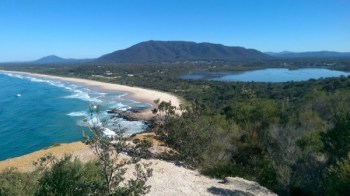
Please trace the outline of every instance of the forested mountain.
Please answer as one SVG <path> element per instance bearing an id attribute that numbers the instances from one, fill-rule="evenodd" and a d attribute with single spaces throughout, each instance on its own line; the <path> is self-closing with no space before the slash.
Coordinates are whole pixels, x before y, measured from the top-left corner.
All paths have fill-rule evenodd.
<path id="1" fill-rule="evenodd" d="M 276 57 L 285 58 L 332 58 L 345 57 L 349 57 L 350 59 L 350 52 L 344 52 L 326 51 L 319 51 L 301 52 L 294 52 L 284 51 L 282 52 L 266 52 L 266 54 Z"/>
<path id="2" fill-rule="evenodd" d="M 138 63 L 161 62 L 191 61 L 231 61 L 254 60 L 268 59 L 270 56 L 254 49 L 248 49 L 241 47 L 232 47 L 219 44 L 205 43 L 200 43 L 181 41 L 146 41 L 132 46 L 126 49 L 117 51 L 104 55 L 97 59 L 97 62 L 114 63 Z"/>

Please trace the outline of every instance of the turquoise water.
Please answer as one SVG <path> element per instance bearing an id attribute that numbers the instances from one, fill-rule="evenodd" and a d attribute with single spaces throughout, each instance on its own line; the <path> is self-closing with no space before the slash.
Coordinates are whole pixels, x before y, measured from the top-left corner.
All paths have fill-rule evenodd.
<path id="1" fill-rule="evenodd" d="M 109 117 L 105 110 L 112 108 L 116 108 L 125 109 L 133 107 L 149 107 L 146 104 L 124 99 L 123 98 L 124 93 L 104 92 L 86 87 L 60 81 L 56 81 L 30 77 L 16 74 L 0 74 L 0 160 L 23 155 L 38 150 L 56 143 L 64 143 L 82 140 L 82 130 L 88 131 L 83 120 L 85 119 L 88 113 L 88 105 L 92 102 L 102 105 L 103 111 L 100 116 Z M 128 130 L 126 134 L 130 134 L 142 131 L 147 126 L 142 122 L 137 121 L 131 122 L 122 119 L 114 119 Z"/>
<path id="2" fill-rule="evenodd" d="M 316 79 L 330 77 L 349 76 L 350 73 L 346 72 L 332 70 L 326 69 L 314 68 L 310 68 L 291 70 L 283 68 L 272 68 L 268 69 L 258 70 L 239 72 L 209 72 L 207 71 L 197 72 L 190 74 L 178 76 L 183 79 L 203 80 L 226 81 L 231 81 L 252 82 L 250 81 L 259 82 L 276 82 L 299 81 L 305 81 L 311 79 Z"/>

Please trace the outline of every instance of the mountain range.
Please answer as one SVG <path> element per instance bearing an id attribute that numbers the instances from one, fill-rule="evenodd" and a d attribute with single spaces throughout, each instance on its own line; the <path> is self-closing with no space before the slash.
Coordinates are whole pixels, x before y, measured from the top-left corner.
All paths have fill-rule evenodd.
<path id="1" fill-rule="evenodd" d="M 109 63 L 142 63 L 163 62 L 186 61 L 235 61 L 265 59 L 271 58 L 270 56 L 254 49 L 248 49 L 241 47 L 232 47 L 219 44 L 205 43 L 200 43 L 181 41 L 145 41 L 147 42 L 142 42 L 123 50 L 119 50 L 102 56 L 96 59 L 96 62 Z"/>
<path id="2" fill-rule="evenodd" d="M 47 56 L 34 61 L 26 62 L 21 62 L 5 63 L 8 64 L 37 64 L 41 65 L 50 64 L 73 64 L 90 63 L 94 64 L 103 63 L 111 64 L 116 63 L 137 63 L 144 64 L 148 63 L 179 62 L 208 61 L 212 62 L 217 61 L 231 62 L 236 61 L 263 60 L 282 58 L 337 58 L 342 57 L 350 58 L 350 52 L 317 51 L 313 52 L 291 52 L 287 51 L 281 52 L 268 52 L 264 53 L 254 49 L 248 49 L 243 47 L 233 46 L 225 46 L 221 44 L 188 42 L 189 41 L 155 41 L 151 40 L 151 41 L 142 42 L 125 49 L 115 51 L 95 59 L 83 59 L 63 58 L 53 55 Z"/>

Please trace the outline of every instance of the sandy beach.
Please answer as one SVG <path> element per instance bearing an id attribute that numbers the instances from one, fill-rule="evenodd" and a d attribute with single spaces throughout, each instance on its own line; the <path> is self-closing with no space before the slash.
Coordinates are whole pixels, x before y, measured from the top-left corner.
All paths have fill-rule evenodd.
<path id="1" fill-rule="evenodd" d="M 108 83 L 91 80 L 85 79 L 56 76 L 40 74 L 24 72 L 0 70 L 0 72 L 25 75 L 40 78 L 49 79 L 69 82 L 74 83 L 81 85 L 109 91 L 116 91 L 123 92 L 127 93 L 126 98 L 150 104 L 153 107 L 155 107 L 154 100 L 167 101 L 165 102 L 171 101 L 172 105 L 178 107 L 181 103 L 180 98 L 172 94 L 155 90 L 142 88 L 138 87 L 134 87 L 123 85 Z M 151 108 L 143 112 L 143 115 L 148 116 L 146 115 L 151 115 Z"/>
<path id="2" fill-rule="evenodd" d="M 4 170 L 6 168 L 10 168 L 12 167 L 17 168 L 18 171 L 24 172 L 33 171 L 35 168 L 33 164 L 33 162 L 38 160 L 41 156 L 42 157 L 47 154 L 52 153 L 55 157 L 59 159 L 61 158 L 66 154 L 71 154 L 75 157 L 79 158 L 81 161 L 86 162 L 93 159 L 94 155 L 92 151 L 90 150 L 89 146 L 86 145 L 81 142 L 74 142 L 72 143 L 64 144 L 60 144 L 57 146 L 48 147 L 28 154 L 19 157 L 7 159 L 7 160 L 0 161 L 0 172 Z"/>

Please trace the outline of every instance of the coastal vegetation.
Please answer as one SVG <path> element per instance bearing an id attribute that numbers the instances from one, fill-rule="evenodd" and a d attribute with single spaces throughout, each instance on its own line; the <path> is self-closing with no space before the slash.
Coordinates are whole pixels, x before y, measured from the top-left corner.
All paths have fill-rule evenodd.
<path id="1" fill-rule="evenodd" d="M 183 161 L 191 167 L 200 169 L 204 174 L 221 178 L 225 176 L 239 176 L 256 181 L 282 195 L 310 194 L 315 195 L 326 194 L 335 195 L 347 190 L 348 186 L 342 186 L 349 178 L 346 172 L 349 149 L 336 145 L 349 143 L 349 137 L 342 136 L 350 127 L 336 128 L 339 121 L 339 116 L 344 116 L 341 122 L 345 122 L 350 111 L 347 105 L 350 100 L 350 77 L 330 78 L 300 82 L 273 83 L 239 82 L 224 82 L 181 80 L 166 73 L 176 73 L 175 68 L 163 67 L 163 74 L 159 74 L 153 69 L 153 77 L 144 76 L 151 73 L 152 68 L 139 66 L 139 75 L 131 77 L 108 79 L 112 82 L 158 89 L 179 95 L 187 100 L 187 109 L 183 112 L 182 116 L 170 115 L 166 123 L 157 129 L 157 135 L 171 147 L 180 152 L 174 159 Z M 334 157 L 334 153 L 344 148 L 341 156 Z M 336 146 L 332 152 L 329 151 L 329 146 Z M 337 175 L 336 171 L 342 170 L 343 175 Z M 325 139 L 331 135 L 335 135 L 332 140 Z M 115 68 L 130 70 L 133 68 Z M 79 69 L 80 74 L 85 72 Z"/>
<path id="2" fill-rule="evenodd" d="M 350 110 L 347 106 L 350 100 L 350 77 L 336 78 L 293 83 L 295 82 L 274 84 L 270 83 L 232 83 L 208 82 L 204 88 L 194 88 L 206 93 L 197 93 L 193 91 L 185 96 L 187 100 L 197 100 L 190 104 L 181 116 L 173 116 L 157 131 L 166 143 L 180 152 L 180 158 L 192 166 L 200 169 L 203 173 L 214 177 L 239 176 L 256 181 L 282 195 L 306 194 L 319 195 L 340 195 L 349 190 L 349 186 L 344 184 L 350 179 L 347 169 L 349 165 L 349 118 Z M 205 81 L 197 82 L 193 84 L 204 85 Z"/>
<path id="3" fill-rule="evenodd" d="M 204 196 L 208 195 L 237 196 L 350 196 L 350 0 L 118 0 L 99 1 L 95 0 L 0 0 L 0 162 L 0 196 L 143 196 Z"/>
<path id="4" fill-rule="evenodd" d="M 182 116 L 175 113 L 171 103 L 159 103 L 158 111 L 164 116 L 164 123 L 154 128 L 157 137 L 179 153 L 165 158 L 183 162 L 185 166 L 198 169 L 204 174 L 213 177 L 220 178 L 228 176 L 237 176 L 256 181 L 281 195 L 342 195 L 349 191 L 350 144 L 350 109 L 348 105 L 350 101 L 350 77 L 327 78 L 300 82 L 270 83 L 246 82 L 227 82 L 178 79 L 178 75 L 205 68 L 213 71 L 224 70 L 241 69 L 242 65 L 211 67 L 207 65 L 182 64 L 172 65 L 101 64 L 87 65 L 79 66 L 35 66 L 5 67 L 9 69 L 70 77 L 82 78 L 160 90 L 180 96 L 185 100 L 182 110 Z M 319 64 L 322 59 L 300 59 L 292 60 L 286 61 L 298 68 L 305 62 L 311 62 L 306 65 L 322 67 L 331 65 Z M 339 69 L 348 70 L 348 60 L 333 60 L 329 59 L 323 62 L 337 62 Z M 243 69 L 248 69 L 267 66 L 268 62 L 275 61 L 252 62 Z M 277 59 L 275 65 L 279 66 L 282 61 Z"/>

